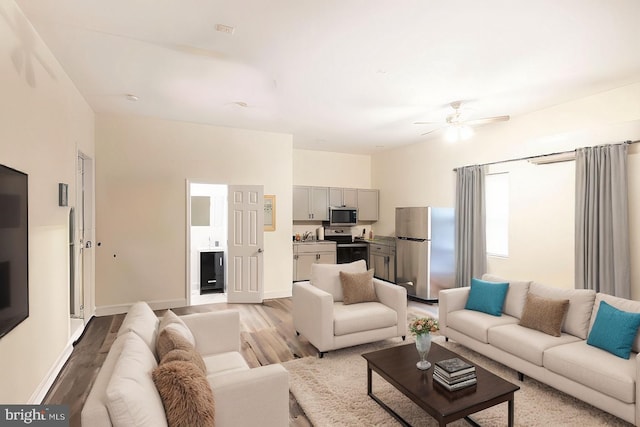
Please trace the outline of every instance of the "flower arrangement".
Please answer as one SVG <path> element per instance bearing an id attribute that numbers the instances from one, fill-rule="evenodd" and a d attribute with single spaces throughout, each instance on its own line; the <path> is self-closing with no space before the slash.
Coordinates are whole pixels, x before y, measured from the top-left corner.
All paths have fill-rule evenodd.
<path id="1" fill-rule="evenodd" d="M 439 328 L 438 320 L 429 317 L 427 318 L 419 318 L 412 321 L 409 326 L 410 332 L 415 336 L 429 334 L 432 332 L 438 332 Z"/>

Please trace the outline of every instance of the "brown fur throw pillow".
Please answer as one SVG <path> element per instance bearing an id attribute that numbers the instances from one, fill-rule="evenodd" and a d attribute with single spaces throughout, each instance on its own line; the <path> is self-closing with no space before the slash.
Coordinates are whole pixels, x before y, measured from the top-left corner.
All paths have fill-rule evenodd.
<path id="1" fill-rule="evenodd" d="M 164 406 L 168 427 L 190 427 L 194 426 L 207 427 L 215 425 L 215 410 L 213 392 L 204 374 L 194 363 L 182 361 L 172 361 L 159 365 L 151 374 Z"/>
<path id="2" fill-rule="evenodd" d="M 160 364 L 161 364 L 173 361 L 184 361 L 193 363 L 200 368 L 206 376 L 207 370 L 206 365 L 201 355 L 195 349 L 191 350 L 178 349 L 174 349 L 170 351 L 161 359 Z"/>
<path id="3" fill-rule="evenodd" d="M 175 349 L 188 350 L 195 350 L 194 346 L 178 332 L 170 328 L 164 328 L 159 334 L 156 343 L 156 351 L 158 355 L 158 359 L 162 360 L 167 353 Z"/>

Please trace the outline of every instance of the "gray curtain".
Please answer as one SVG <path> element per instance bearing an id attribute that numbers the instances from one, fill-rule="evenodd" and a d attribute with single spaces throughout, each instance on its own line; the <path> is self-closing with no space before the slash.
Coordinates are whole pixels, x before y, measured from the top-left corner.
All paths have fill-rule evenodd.
<path id="1" fill-rule="evenodd" d="M 630 298 L 630 262 L 627 189 L 627 144 L 581 148 L 576 151 L 575 270 L 575 287 L 588 289 L 625 298 Z"/>
<path id="2" fill-rule="evenodd" d="M 484 195 L 485 189 L 485 174 L 484 167 L 476 165 L 456 169 L 455 239 L 456 287 L 469 286 L 472 277 L 480 278 L 486 271 L 486 228 L 485 199 Z"/>

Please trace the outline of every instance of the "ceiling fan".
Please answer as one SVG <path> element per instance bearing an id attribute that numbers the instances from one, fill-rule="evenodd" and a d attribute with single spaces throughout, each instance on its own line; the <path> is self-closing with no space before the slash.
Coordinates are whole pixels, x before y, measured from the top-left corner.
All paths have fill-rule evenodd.
<path id="1" fill-rule="evenodd" d="M 416 124 L 441 125 L 440 126 L 425 133 L 421 134 L 423 136 L 434 132 L 446 128 L 445 138 L 452 140 L 467 139 L 474 133 L 471 127 L 495 122 L 506 121 L 510 119 L 510 115 L 495 116 L 469 120 L 465 119 L 461 109 L 463 101 L 455 101 L 450 103 L 450 105 L 454 111 L 447 116 L 444 122 L 413 122 Z"/>

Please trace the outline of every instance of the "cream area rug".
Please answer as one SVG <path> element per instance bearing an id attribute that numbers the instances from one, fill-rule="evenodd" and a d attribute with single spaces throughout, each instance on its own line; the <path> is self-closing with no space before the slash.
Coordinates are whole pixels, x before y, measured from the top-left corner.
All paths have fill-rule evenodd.
<path id="1" fill-rule="evenodd" d="M 335 426 L 397 426 L 398 422 L 367 395 L 366 362 L 360 354 L 405 343 L 398 338 L 329 352 L 323 358 L 307 357 L 282 363 L 290 374 L 290 389 L 314 427 Z M 453 342 L 445 342 L 443 337 L 434 337 L 434 341 L 521 387 L 515 394 L 515 425 L 552 427 L 563 426 L 631 426 L 624 421 L 532 379 L 526 377 L 524 382 L 518 382 L 515 371 Z M 437 426 L 438 424 L 419 407 L 373 372 L 373 392 L 413 426 Z M 507 402 L 474 414 L 471 418 L 483 426 L 507 426 Z M 463 419 L 448 426 L 469 426 Z M 416 375 L 422 374 L 416 368 Z M 408 337 L 406 342 L 414 342 Z"/>

